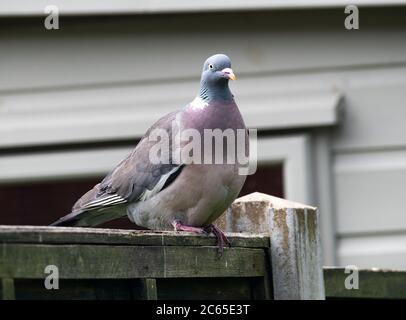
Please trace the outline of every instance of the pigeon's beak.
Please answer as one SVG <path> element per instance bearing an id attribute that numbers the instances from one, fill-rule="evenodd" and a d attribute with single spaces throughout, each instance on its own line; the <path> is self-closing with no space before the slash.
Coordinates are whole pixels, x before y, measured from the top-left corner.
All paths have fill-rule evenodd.
<path id="1" fill-rule="evenodd" d="M 221 71 L 228 79 L 232 80 L 236 80 L 236 77 L 232 69 L 230 68 L 226 68 Z"/>

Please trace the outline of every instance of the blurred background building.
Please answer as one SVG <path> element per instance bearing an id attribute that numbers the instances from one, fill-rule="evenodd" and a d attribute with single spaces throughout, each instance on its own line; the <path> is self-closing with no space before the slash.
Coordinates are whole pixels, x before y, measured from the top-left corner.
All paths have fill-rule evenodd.
<path id="1" fill-rule="evenodd" d="M 259 130 L 258 156 L 260 165 L 256 174 L 249 177 L 242 194 L 258 191 L 317 206 L 320 210 L 325 264 L 406 268 L 406 210 L 403 202 L 406 192 L 406 7 L 390 6 L 405 1 L 352 1 L 359 6 L 359 30 L 345 30 L 345 2 L 337 0 L 247 1 L 150 1 L 108 0 L 95 2 L 60 0 L 51 2 L 60 8 L 59 30 L 46 30 L 44 25 L 46 1 L 21 0 L 0 2 L 0 224 L 45 225 L 68 212 L 75 200 L 95 184 L 130 151 L 148 127 L 161 116 L 190 102 L 197 92 L 202 63 L 212 53 L 226 53 L 231 57 L 238 80 L 230 85 L 248 125 Z M 133 228 L 125 219 L 107 226 Z"/>

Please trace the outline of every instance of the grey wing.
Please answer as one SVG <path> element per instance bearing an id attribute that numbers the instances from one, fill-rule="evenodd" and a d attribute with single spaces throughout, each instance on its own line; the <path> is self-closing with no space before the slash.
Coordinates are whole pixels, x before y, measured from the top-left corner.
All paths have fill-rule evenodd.
<path id="1" fill-rule="evenodd" d="M 129 155 L 104 178 L 102 182 L 98 184 L 91 190 L 79 199 L 73 207 L 73 212 L 80 211 L 94 210 L 114 205 L 123 204 L 127 202 L 143 201 L 153 196 L 161 191 L 179 175 L 183 167 L 181 164 L 172 162 L 172 123 L 179 112 L 173 112 L 157 121 L 147 132 L 130 155 Z M 168 155 L 169 163 L 161 163 L 155 164 L 150 161 L 150 153 L 151 147 L 157 142 L 149 140 L 149 135 L 153 130 L 158 128 L 164 130 L 168 133 L 169 141 Z"/>

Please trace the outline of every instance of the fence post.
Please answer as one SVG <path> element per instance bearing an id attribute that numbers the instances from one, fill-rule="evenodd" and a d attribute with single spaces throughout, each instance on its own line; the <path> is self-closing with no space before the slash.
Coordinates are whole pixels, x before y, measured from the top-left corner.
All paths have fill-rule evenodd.
<path id="1" fill-rule="evenodd" d="M 273 289 L 274 299 L 325 299 L 324 281 L 323 277 L 321 247 L 319 232 L 319 224 L 317 208 L 293 202 L 261 193 L 253 193 L 236 200 L 231 207 L 217 222 L 218 226 L 229 232 L 268 233 L 270 237 L 270 256 L 272 269 Z"/>

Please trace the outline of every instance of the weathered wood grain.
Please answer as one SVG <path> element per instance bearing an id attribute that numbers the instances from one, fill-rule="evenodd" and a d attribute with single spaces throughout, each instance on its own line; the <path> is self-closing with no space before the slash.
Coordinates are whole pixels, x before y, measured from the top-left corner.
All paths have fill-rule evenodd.
<path id="1" fill-rule="evenodd" d="M 1 296 L 0 298 L 3 300 L 14 300 L 15 298 L 15 293 L 14 280 L 10 278 L 5 278 L 1 279 Z"/>
<path id="2" fill-rule="evenodd" d="M 67 298 L 94 299 L 132 297 L 138 299 L 157 299 L 161 291 L 161 296 L 181 297 L 188 290 L 174 288 L 170 291 L 158 288 L 156 284 L 166 279 L 191 284 L 188 279 L 201 280 L 211 279 L 205 290 L 197 292 L 195 296 L 210 297 L 207 293 L 217 288 L 217 297 L 252 297 L 262 299 L 269 296 L 268 266 L 266 250 L 269 246 L 269 237 L 265 235 L 228 234 L 231 244 L 231 248 L 225 248 L 223 255 L 219 257 L 214 236 L 172 232 L 154 232 L 150 231 L 84 228 L 17 226 L 0 226 L 0 276 L 3 280 L 2 298 L 12 298 L 16 296 L 23 299 L 63 299 Z M 54 265 L 58 267 L 62 290 L 46 290 L 43 283 L 47 275 L 44 271 L 47 265 Z M 17 279 L 17 294 L 15 295 L 14 286 L 10 286 L 10 279 Z M 216 288 L 211 286 L 218 282 L 214 279 L 223 279 Z M 242 282 L 234 283 L 233 279 L 247 279 Z M 126 281 L 113 284 L 105 282 L 112 281 Z M 229 293 L 238 288 L 236 295 Z"/>
<path id="3" fill-rule="evenodd" d="M 148 278 L 144 279 L 142 279 L 142 287 L 143 299 L 148 300 L 157 300 L 157 283 L 156 279 Z"/>
<path id="4" fill-rule="evenodd" d="M 226 248 L 220 258 L 216 247 L 166 246 L 126 246 L 84 245 L 61 245 L 3 244 L 0 253 L 0 278 L 45 278 L 44 268 L 48 265 L 56 265 L 59 269 L 59 278 L 64 279 L 83 279 L 158 278 L 181 277 L 247 277 L 264 276 L 266 269 L 265 254 L 263 249 L 241 248 Z"/>
<path id="5" fill-rule="evenodd" d="M 60 280 L 58 289 L 47 289 L 45 288 L 43 279 L 15 279 L 15 284 L 16 300 L 120 300 L 143 299 L 141 281 L 141 279 L 67 279 Z"/>
<path id="6" fill-rule="evenodd" d="M 317 208 L 256 192 L 242 197 L 234 201 L 230 209 L 217 221 L 226 231 L 258 233 L 268 232 L 270 239 L 270 261 L 272 265 L 272 277 L 274 298 L 283 300 L 290 299 L 325 299 L 322 266 L 321 244 L 319 233 L 319 221 Z"/>
<path id="7" fill-rule="evenodd" d="M 0 226 L 0 243 L 27 243 L 50 244 L 98 244 L 121 245 L 162 246 L 216 246 L 216 238 L 212 235 L 200 235 L 182 232 L 163 231 L 157 232 L 138 230 L 105 229 L 97 228 L 50 227 L 46 226 L 42 227 L 34 226 Z M 229 239 L 232 247 L 261 248 L 269 247 L 269 236 L 265 235 L 257 234 L 227 233 Z"/>
<path id="8" fill-rule="evenodd" d="M 347 289 L 345 286 L 345 280 L 350 274 L 345 272 L 345 268 L 324 268 L 324 274 L 326 294 L 327 298 L 360 298 L 383 299 L 406 299 L 406 271 L 400 271 L 376 269 L 362 269 L 358 270 L 358 289 Z"/>

